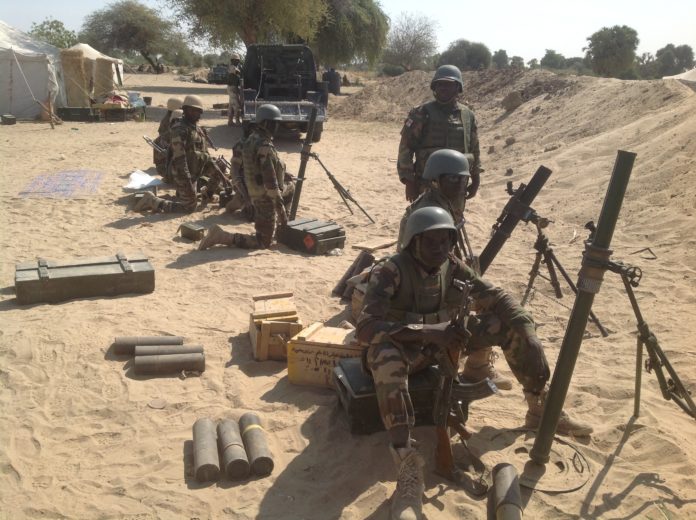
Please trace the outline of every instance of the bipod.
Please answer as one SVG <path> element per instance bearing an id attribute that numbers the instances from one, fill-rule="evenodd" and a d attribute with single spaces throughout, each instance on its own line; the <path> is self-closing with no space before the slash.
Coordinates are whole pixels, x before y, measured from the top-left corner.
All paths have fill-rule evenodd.
<path id="1" fill-rule="evenodd" d="M 561 290 L 556 271 L 560 272 L 566 282 L 574 294 L 579 293 L 576 286 L 559 261 L 550 245 L 550 241 L 543 230 L 553 221 L 540 216 L 533 212 L 528 221 L 534 223 L 537 229 L 537 237 L 534 247 L 537 252 L 531 269 L 529 275 L 529 279 L 521 304 L 523 307 L 527 302 L 537 276 L 545 277 L 539 274 L 540 268 L 542 261 L 546 265 L 549 275 L 549 280 L 554 290 L 556 298 L 562 298 L 563 294 Z M 607 337 L 609 333 L 603 326 L 594 313 L 590 310 L 589 319 L 596 325 L 603 337 Z"/>
<path id="2" fill-rule="evenodd" d="M 374 220 L 366 211 L 355 199 L 347 189 L 345 189 L 319 158 L 318 154 L 314 152 L 309 152 L 308 156 L 316 160 L 325 172 L 332 184 L 342 199 L 343 202 L 350 212 L 352 214 L 354 214 L 353 210 L 348 203 L 348 201 L 352 201 L 370 221 L 374 224 Z"/>
<path id="3" fill-rule="evenodd" d="M 654 370 L 664 399 L 673 401 L 692 418 L 696 419 L 696 407 L 689 392 L 685 387 L 660 346 L 657 339 L 643 318 L 633 288 L 638 287 L 642 276 L 640 268 L 619 262 L 607 261 L 605 267 L 610 271 L 620 275 L 635 316 L 638 330 L 636 356 L 636 370 L 634 400 L 634 417 L 639 418 L 641 383 L 641 370 L 643 363 L 643 345 L 647 352 L 648 358 L 645 362 L 645 369 L 648 373 Z M 663 368 L 667 371 L 670 378 L 666 378 Z"/>

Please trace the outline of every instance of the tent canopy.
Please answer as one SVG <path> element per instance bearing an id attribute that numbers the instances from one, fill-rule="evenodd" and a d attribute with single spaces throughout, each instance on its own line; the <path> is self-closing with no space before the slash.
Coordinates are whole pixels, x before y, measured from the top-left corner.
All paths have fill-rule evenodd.
<path id="1" fill-rule="evenodd" d="M 41 115 L 42 107 L 40 103 L 47 105 L 49 98 L 54 102 L 61 91 L 59 49 L 51 45 L 34 39 L 30 36 L 0 21 L 0 114 L 11 114 L 20 119 L 34 119 Z"/>

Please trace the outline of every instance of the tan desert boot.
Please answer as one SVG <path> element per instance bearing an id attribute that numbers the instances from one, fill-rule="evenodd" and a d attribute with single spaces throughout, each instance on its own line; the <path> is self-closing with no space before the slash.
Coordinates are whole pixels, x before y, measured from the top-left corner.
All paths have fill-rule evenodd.
<path id="1" fill-rule="evenodd" d="M 216 224 L 211 226 L 204 237 L 198 245 L 198 250 L 205 250 L 217 245 L 234 246 L 234 234 L 225 231 L 218 225 Z"/>
<path id="2" fill-rule="evenodd" d="M 512 381 L 498 373 L 494 366 L 494 362 L 498 356 L 490 347 L 487 348 L 477 349 L 467 356 L 462 374 L 463 378 L 472 383 L 481 381 L 487 377 L 501 390 L 508 390 L 512 389 Z"/>
<path id="3" fill-rule="evenodd" d="M 425 489 L 423 472 L 424 460 L 414 447 L 396 448 L 389 446 L 397 468 L 397 485 L 391 500 L 390 515 L 391 520 L 422 520 L 422 497 Z"/>

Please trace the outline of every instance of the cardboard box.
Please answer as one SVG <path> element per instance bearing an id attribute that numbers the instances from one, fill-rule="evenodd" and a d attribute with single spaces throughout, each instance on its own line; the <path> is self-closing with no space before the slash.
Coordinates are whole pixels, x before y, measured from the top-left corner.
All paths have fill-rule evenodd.
<path id="1" fill-rule="evenodd" d="M 250 315 L 250 327 L 249 331 L 254 358 L 259 361 L 269 360 L 287 360 L 287 342 L 304 328 L 298 317 L 292 292 L 274 293 L 252 296 L 254 309 Z"/>
<path id="2" fill-rule="evenodd" d="M 289 341 L 287 346 L 288 366 L 288 378 L 291 383 L 297 384 L 330 388 L 332 384 L 333 370 L 339 360 L 345 358 L 360 357 L 363 348 L 355 338 L 355 330 L 325 326 L 321 323 L 314 323 L 299 333 Z"/>

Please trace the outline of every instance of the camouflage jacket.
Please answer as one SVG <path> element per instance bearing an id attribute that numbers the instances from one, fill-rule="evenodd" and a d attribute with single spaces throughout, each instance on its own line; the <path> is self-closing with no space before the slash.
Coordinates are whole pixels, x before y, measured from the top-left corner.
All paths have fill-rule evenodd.
<path id="1" fill-rule="evenodd" d="M 482 170 L 480 160 L 480 154 L 477 125 L 473 112 L 463 104 L 444 105 L 434 100 L 411 109 L 402 129 L 397 162 L 397 170 L 401 181 L 420 179 L 424 169 L 427 159 L 431 153 L 439 149 L 454 149 L 464 153 L 469 153 L 474 156 L 474 160 L 470 167 L 471 177 L 476 177 Z"/>
<path id="2" fill-rule="evenodd" d="M 422 326 L 411 318 L 419 312 L 417 297 L 412 303 L 413 315 L 395 320 L 393 309 L 401 298 L 399 293 L 406 286 L 410 286 L 414 295 L 429 294 L 442 294 L 439 309 L 426 309 L 429 311 L 446 310 L 445 315 L 441 315 L 440 322 L 448 320 L 441 318 L 447 315 L 452 316 L 455 309 L 443 309 L 442 307 L 451 306 L 455 300 L 447 296 L 448 289 L 452 284 L 450 277 L 471 283 L 472 310 L 481 313 L 493 313 L 505 324 L 514 330 L 534 334 L 534 323 L 530 314 L 518 304 L 506 292 L 477 276 L 474 271 L 452 255 L 448 259 L 436 272 L 429 273 L 419 266 L 409 251 L 405 250 L 376 265 L 370 275 L 362 310 L 358 318 L 356 336 L 361 343 L 366 345 L 390 342 L 392 335 L 407 327 L 413 328 Z M 399 266 L 404 264 L 404 259 L 414 265 L 416 269 L 408 270 L 405 275 Z M 443 289 L 442 284 L 443 278 L 448 286 Z M 410 276 L 411 280 L 405 280 L 405 276 Z M 447 275 L 443 277 L 443 269 Z"/>
<path id="3" fill-rule="evenodd" d="M 171 140 L 172 162 L 173 175 L 178 178 L 186 178 L 192 180 L 196 180 L 200 175 L 206 163 L 213 160 L 208 152 L 207 143 L 202 129 L 197 125 L 188 123 L 184 118 L 174 120 L 171 129 Z"/>
<path id="4" fill-rule="evenodd" d="M 279 158 L 273 143 L 271 133 L 258 125 L 248 138 L 244 141 L 242 154 L 244 177 L 249 195 L 253 198 L 259 198 L 265 195 L 273 196 L 279 190 L 283 189 L 285 174 L 285 165 Z"/>
<path id="5" fill-rule="evenodd" d="M 242 80 L 241 77 L 241 71 L 240 67 L 229 64 L 228 69 L 227 85 L 231 87 L 240 88 Z"/>
<path id="6" fill-rule="evenodd" d="M 451 204 L 438 188 L 429 188 L 407 207 L 400 222 L 397 246 L 397 251 L 401 250 L 401 244 L 404 233 L 406 222 L 411 214 L 416 210 L 425 207 L 439 207 L 449 212 L 456 224 L 462 221 L 463 215 L 455 212 Z"/>

